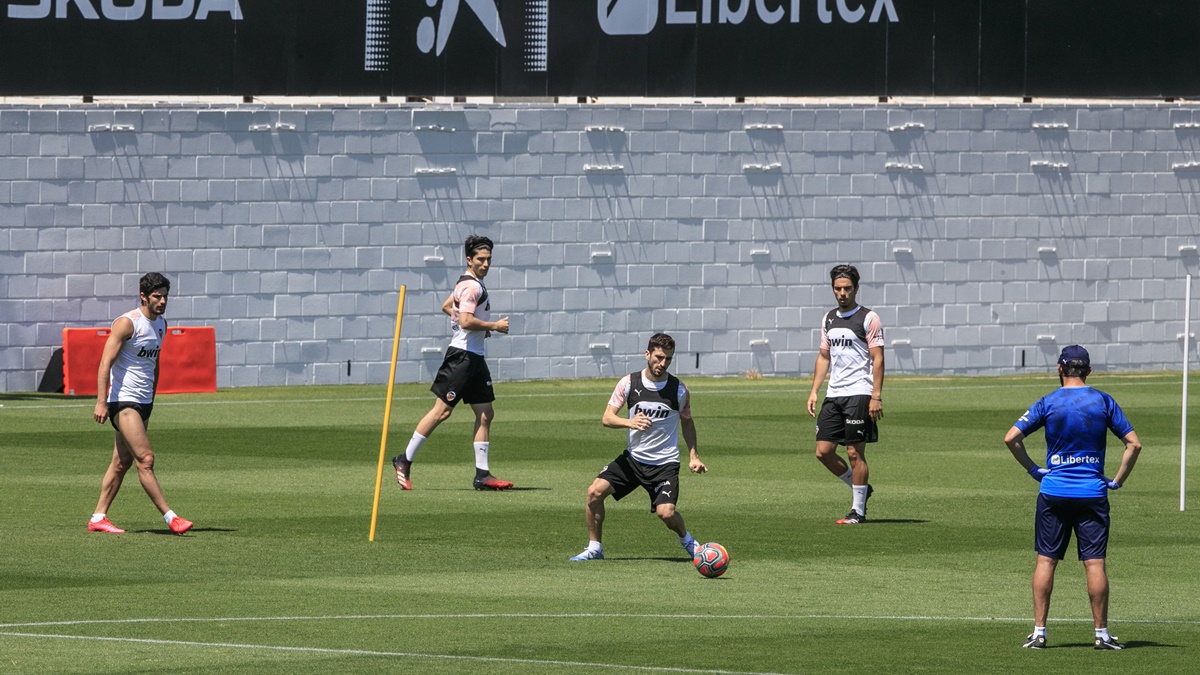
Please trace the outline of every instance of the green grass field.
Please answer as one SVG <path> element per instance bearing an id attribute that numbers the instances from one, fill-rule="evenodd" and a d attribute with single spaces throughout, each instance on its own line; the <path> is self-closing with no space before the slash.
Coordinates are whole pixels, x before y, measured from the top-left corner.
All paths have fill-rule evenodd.
<path id="1" fill-rule="evenodd" d="M 1059 570 L 1046 652 L 1018 648 L 1030 628 L 1034 484 L 1011 458 L 1000 438 L 1029 403 L 1058 385 L 1054 377 L 888 378 L 880 443 L 868 452 L 875 491 L 867 524 L 851 528 L 832 524 L 849 509 L 850 491 L 813 458 L 806 381 L 690 378 L 701 453 L 711 473 L 682 477 L 680 510 L 697 539 L 725 544 L 733 560 L 726 577 L 701 579 L 640 492 L 608 508 L 603 562 L 568 563 L 585 544 L 583 492 L 600 468 L 623 449 L 624 434 L 599 424 L 613 381 L 500 384 L 491 467 L 521 489 L 502 493 L 473 492 L 469 410 L 460 410 L 427 442 L 413 468 L 414 492 L 400 492 L 386 467 L 376 541 L 367 542 L 386 388 L 382 387 L 307 387 L 227 390 L 213 395 L 161 396 L 151 424 L 158 474 L 172 507 L 197 525 L 187 536 L 171 536 L 131 472 L 109 515 L 127 535 L 88 534 L 85 529 L 111 449 L 112 429 L 91 422 L 91 400 L 29 394 L 0 394 L 0 673 L 594 672 L 747 673 L 981 672 L 1178 673 L 1200 671 L 1200 490 L 1192 490 L 1191 511 L 1179 513 L 1179 375 L 1096 373 L 1090 382 L 1118 398 L 1146 446 L 1136 471 L 1113 501 L 1111 628 L 1131 648 L 1119 653 L 1094 651 L 1082 568 L 1071 554 Z M 422 384 L 396 387 L 388 455 L 399 452 L 432 399 Z M 1109 470 L 1114 471 L 1121 444 L 1111 440 Z M 1044 450 L 1039 433 L 1029 449 Z"/>

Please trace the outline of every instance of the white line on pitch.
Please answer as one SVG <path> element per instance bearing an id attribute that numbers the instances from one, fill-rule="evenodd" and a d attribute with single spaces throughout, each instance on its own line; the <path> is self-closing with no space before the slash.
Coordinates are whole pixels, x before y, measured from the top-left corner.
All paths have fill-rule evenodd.
<path id="1" fill-rule="evenodd" d="M 156 401 L 155 406 L 170 406 L 293 404 L 368 402 L 383 401 L 384 397 L 355 397 L 349 398 L 198 401 Z M 717 389 L 691 388 L 696 394 L 742 394 L 746 395 L 809 394 L 810 388 L 748 389 Z M 901 392 L 918 391 L 989 390 L 1036 387 L 1040 383 L 1033 382 L 1024 384 L 911 387 L 898 388 Z M 599 397 L 612 393 L 609 389 L 589 392 L 535 393 L 505 393 L 501 396 L 505 399 L 594 396 Z M 94 403 L 81 404 L 10 405 L 4 410 L 25 410 L 63 408 L 94 408 Z M 1164 384 L 1156 381 L 1131 381 L 1127 382 L 1104 382 L 1103 389 L 1126 386 L 1147 386 Z M 431 395 L 416 396 L 395 396 L 392 401 L 428 401 Z M 1052 386 L 1048 383 L 1045 388 L 1049 390 Z"/>
<path id="2" fill-rule="evenodd" d="M 345 620 L 436 619 L 486 619 L 495 618 L 518 619 L 559 619 L 582 618 L 654 619 L 763 620 L 850 620 L 980 622 L 1027 622 L 1029 617 L 991 617 L 912 615 L 840 615 L 820 614 L 798 615 L 742 615 L 619 613 L 480 613 L 442 614 L 413 613 L 407 614 L 310 616 L 183 618 L 145 618 L 50 621 L 0 624 L 0 628 L 20 628 L 115 624 L 210 622 L 332 621 Z M 1199 625 L 1200 620 L 1164 619 L 1120 619 L 1118 623 Z M 1056 622 L 1086 622 L 1092 618 L 1052 618 Z"/>
<path id="3" fill-rule="evenodd" d="M 109 637 L 0 632 L 0 636 L 145 644 L 173 646 L 182 646 L 308 653 L 355 656 L 395 657 L 486 663 L 502 663 L 564 667 L 630 670 L 656 672 L 689 673 L 708 675 L 783 675 L 787 674 L 756 671 L 735 671 L 719 669 L 695 669 L 691 668 L 595 663 L 571 661 L 418 653 L 308 647 L 299 647 L 247 644 Z"/>

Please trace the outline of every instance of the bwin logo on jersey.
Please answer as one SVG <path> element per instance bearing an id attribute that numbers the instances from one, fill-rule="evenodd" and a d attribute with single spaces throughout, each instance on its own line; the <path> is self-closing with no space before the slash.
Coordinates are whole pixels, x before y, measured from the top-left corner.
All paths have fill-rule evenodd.
<path id="1" fill-rule="evenodd" d="M 637 405 L 634 414 L 641 413 L 652 419 L 664 419 L 668 417 L 671 411 L 670 409 L 665 407 L 661 408 L 656 407 L 652 408 L 644 405 Z"/>
<path id="2" fill-rule="evenodd" d="M 853 346 L 854 342 L 851 338 L 830 338 L 829 341 L 831 347 L 849 347 Z"/>
<path id="3" fill-rule="evenodd" d="M 160 349 L 147 349 L 143 347 L 138 352 L 136 356 L 139 358 L 148 358 L 153 359 L 157 358 L 160 352 Z"/>

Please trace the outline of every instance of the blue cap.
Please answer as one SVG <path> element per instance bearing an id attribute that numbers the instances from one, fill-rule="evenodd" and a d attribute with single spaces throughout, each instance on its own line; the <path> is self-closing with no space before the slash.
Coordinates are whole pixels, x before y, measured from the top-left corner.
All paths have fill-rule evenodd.
<path id="1" fill-rule="evenodd" d="M 1071 362 L 1081 362 L 1085 366 L 1090 366 L 1090 357 L 1086 349 L 1079 345 L 1070 345 L 1063 348 L 1058 361 L 1059 364 L 1064 366 Z"/>

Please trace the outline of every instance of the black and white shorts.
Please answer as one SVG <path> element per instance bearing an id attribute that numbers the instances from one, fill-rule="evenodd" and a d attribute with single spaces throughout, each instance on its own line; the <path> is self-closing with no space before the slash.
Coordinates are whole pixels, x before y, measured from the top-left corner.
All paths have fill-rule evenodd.
<path id="1" fill-rule="evenodd" d="M 651 500 L 650 511 L 654 512 L 659 504 L 677 504 L 679 489 L 679 461 L 661 465 L 650 465 L 636 461 L 628 452 L 624 453 L 604 467 L 598 477 L 609 482 L 614 488 L 614 499 L 619 500 L 639 487 L 645 489 Z"/>
<path id="2" fill-rule="evenodd" d="M 830 442 L 842 445 L 853 445 L 878 442 L 878 430 L 875 422 L 869 415 L 870 395 L 857 396 L 835 397 L 826 398 L 818 415 L 816 433 L 816 440 Z"/>
<path id="3" fill-rule="evenodd" d="M 455 347 L 449 347 L 432 385 L 430 389 L 434 394 L 448 405 L 454 407 L 461 400 L 471 404 L 489 403 L 495 400 L 490 372 L 483 356 Z"/>

